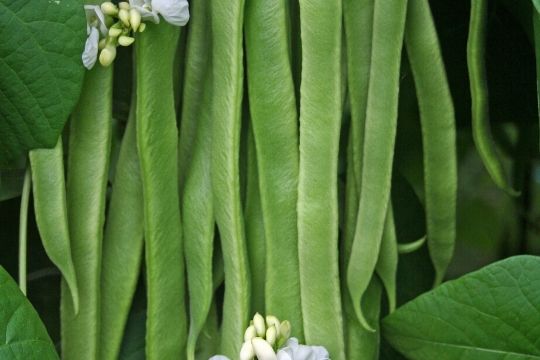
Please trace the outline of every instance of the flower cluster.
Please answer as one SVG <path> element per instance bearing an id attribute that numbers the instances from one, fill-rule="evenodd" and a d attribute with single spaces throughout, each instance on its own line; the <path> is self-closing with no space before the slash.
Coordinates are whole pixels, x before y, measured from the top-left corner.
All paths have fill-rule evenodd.
<path id="1" fill-rule="evenodd" d="M 240 351 L 240 360 L 252 360 L 256 358 L 259 360 L 329 360 L 329 355 L 325 348 L 320 346 L 312 346 L 300 345 L 296 338 L 289 338 L 291 331 L 291 326 L 289 321 L 280 322 L 277 317 L 270 315 L 264 318 L 257 312 L 244 334 L 244 342 Z M 229 360 L 226 356 L 218 355 L 213 357 L 209 360 Z"/>
<path id="2" fill-rule="evenodd" d="M 183 27 L 189 20 L 189 6 L 187 0 L 129 0 L 129 2 L 121 2 L 117 5 L 108 1 L 99 5 L 84 5 L 87 21 L 87 39 L 82 57 L 83 64 L 88 69 L 92 69 L 96 62 L 99 54 L 99 62 L 104 66 L 108 66 L 116 59 L 116 46 L 129 46 L 135 41 L 134 34 L 145 30 L 146 25 L 143 21 L 148 21 L 158 24 L 160 20 L 159 14 L 170 24 Z"/>

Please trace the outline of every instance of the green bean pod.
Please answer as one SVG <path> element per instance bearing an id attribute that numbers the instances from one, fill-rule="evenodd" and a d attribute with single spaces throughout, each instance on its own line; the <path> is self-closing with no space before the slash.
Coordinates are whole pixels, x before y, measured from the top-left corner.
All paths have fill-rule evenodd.
<path id="1" fill-rule="evenodd" d="M 328 350 L 332 359 L 345 359 L 345 354 L 338 268 L 338 255 L 337 250 L 338 232 L 337 165 L 338 158 L 342 108 L 341 65 L 342 34 L 341 19 L 342 14 L 341 1 L 324 1 L 300 0 L 300 16 L 302 47 L 302 71 L 300 109 L 300 163 L 297 210 L 298 214 L 299 256 L 302 309 L 305 339 L 307 343 L 324 345 Z"/>
<path id="2" fill-rule="evenodd" d="M 355 311 L 349 296 L 342 296 L 343 305 L 346 355 L 348 359 L 378 359 L 378 354 L 380 335 L 378 332 L 372 332 L 365 329 L 359 322 L 356 316 Z M 341 257 L 341 273 L 346 274 L 347 267 L 354 236 L 359 204 L 359 196 L 357 192 L 357 182 L 354 176 L 354 171 L 352 161 L 352 153 L 353 149 L 352 140 L 352 131 L 349 131 L 349 143 L 347 149 L 347 160 L 346 181 L 345 214 L 343 237 L 342 245 L 340 253 Z M 362 299 L 362 306 L 366 314 L 367 319 L 372 323 L 377 324 L 380 312 L 380 303 L 381 289 L 380 282 L 375 275 L 371 281 L 365 294 Z M 347 294 L 347 288 L 346 277 L 342 276 L 342 294 Z"/>
<path id="3" fill-rule="evenodd" d="M 126 129 L 120 146 L 120 150 L 115 172 L 105 228 L 102 253 L 101 296 L 101 328 L 100 359 L 117 359 L 119 354 L 123 336 L 140 272 L 143 251 L 144 219 L 142 186 L 136 136 L 135 102 L 133 100 Z"/>
<path id="4" fill-rule="evenodd" d="M 487 78 L 485 66 L 485 54 L 487 26 L 487 16 L 488 0 L 471 0 L 471 8 L 468 39 L 467 44 L 467 61 L 471 94 L 472 108 L 472 126 L 474 143 L 485 167 L 495 184 L 510 195 L 517 196 L 518 194 L 509 184 L 505 170 L 501 160 L 497 152 L 497 147 L 492 135 L 489 120 L 489 110 Z"/>
<path id="5" fill-rule="evenodd" d="M 266 277 L 265 290 L 266 312 L 290 321 L 296 337 L 302 340 L 302 315 L 300 295 L 300 278 L 298 260 L 298 238 L 296 205 L 297 201 L 299 156 L 298 145 L 298 125 L 294 85 L 292 76 L 287 29 L 288 13 L 285 0 L 269 3 L 259 0 L 246 0 L 245 32 L 247 73 L 251 122 L 255 139 L 261 204 L 266 242 Z"/>
<path id="6" fill-rule="evenodd" d="M 187 326 L 185 299 L 184 259 L 181 228 L 178 183 L 178 136 L 172 83 L 174 58 L 180 29 L 163 22 L 158 25 L 148 23 L 145 32 L 139 34 L 135 43 L 136 59 L 136 122 L 137 144 L 140 161 L 144 204 L 145 250 L 147 290 L 146 355 L 148 359 L 182 358 L 185 354 Z"/>
<path id="7" fill-rule="evenodd" d="M 178 164 L 179 162 L 180 196 L 183 197 L 185 178 L 192 161 L 194 146 L 197 137 L 198 121 L 200 115 L 204 104 L 202 100 L 209 88 L 206 83 L 211 64 L 211 34 L 209 30 L 211 24 L 209 4 L 211 0 L 200 0 L 190 3 L 190 12 L 189 29 L 186 43 L 184 76 L 181 112 Z"/>
<path id="8" fill-rule="evenodd" d="M 211 94 L 211 70 L 210 63 L 211 57 L 210 38 L 207 30 L 210 25 L 208 1 L 194 1 L 188 37 L 182 120 L 182 132 L 180 138 L 181 150 L 180 154 L 190 152 L 191 156 L 189 163 L 184 165 L 185 186 L 181 199 L 184 222 L 183 228 L 190 309 L 190 321 L 187 345 L 187 360 L 195 359 L 197 340 L 206 322 L 212 302 L 214 290 L 213 285 L 213 276 L 214 220 L 211 172 L 212 154 Z M 179 161 L 188 161 L 186 156 Z M 193 135 L 193 139 L 186 138 Z M 191 149 L 187 149 L 190 142 Z"/>
<path id="9" fill-rule="evenodd" d="M 348 166 L 353 166 L 356 181 L 357 191 L 361 192 L 361 178 L 362 160 L 368 91 L 370 73 L 374 6 L 374 0 L 343 0 L 345 36 L 347 45 L 348 88 L 351 107 L 351 127 L 352 139 L 350 143 L 353 149 Z"/>
<path id="10" fill-rule="evenodd" d="M 427 239 L 424 235 L 423 237 L 409 243 L 399 243 L 397 248 L 399 254 L 408 254 L 416 251 L 420 249 L 425 243 Z"/>
<path id="11" fill-rule="evenodd" d="M 21 194 L 21 199 L 19 213 L 19 234 L 18 238 L 19 242 L 18 261 L 18 276 L 19 288 L 24 295 L 27 295 L 27 256 L 28 238 L 27 234 L 28 224 L 28 215 L 30 195 L 32 184 L 32 179 L 30 169 L 27 167 L 24 178 Z"/>
<path id="12" fill-rule="evenodd" d="M 379 322 L 382 288 L 380 279 L 375 275 L 371 280 L 362 299 L 362 308 L 367 310 L 366 315 L 367 321 L 375 325 L 375 331 L 370 331 L 364 328 L 357 319 L 350 297 L 344 295 L 344 311 L 346 318 L 345 334 L 347 359 L 375 360 L 379 359 L 380 334 L 379 327 Z"/>
<path id="13" fill-rule="evenodd" d="M 67 210 L 64 160 L 61 136 L 53 149 L 38 149 L 29 151 L 29 156 L 32 175 L 32 186 L 34 209 L 36 221 L 45 251 L 53 263 L 57 266 L 65 280 L 71 294 L 74 312 L 78 313 L 79 301 L 78 289 L 75 270 L 73 262 L 70 240 Z"/>
<path id="14" fill-rule="evenodd" d="M 389 312 L 392 313 L 396 307 L 396 280 L 398 264 L 398 252 L 396 232 L 392 205 L 390 200 L 388 207 L 380 249 L 379 256 L 375 269 L 386 292 L 387 296 Z"/>
<path id="15" fill-rule="evenodd" d="M 112 68 L 105 68 L 98 65 L 86 74 L 80 99 L 72 115 L 69 137 L 69 146 L 67 180 L 67 210 L 72 253 L 79 293 L 79 310 L 77 314 L 68 295 L 68 289 L 63 281 L 62 288 L 61 310 L 62 332 L 62 353 L 64 359 L 99 359 L 99 351 L 101 263 L 101 255 L 110 152 L 112 127 Z"/>
<path id="16" fill-rule="evenodd" d="M 366 114 L 362 164 L 360 201 L 355 236 L 347 271 L 347 282 L 353 305 L 360 323 L 367 329 L 373 330 L 367 321 L 361 307 L 361 299 L 373 275 L 378 258 L 390 194 L 392 168 L 397 119 L 400 65 L 407 1 L 374 0 L 373 31 L 370 74 Z"/>
<path id="17" fill-rule="evenodd" d="M 250 127 L 247 137 L 247 174 L 245 214 L 246 239 L 251 278 L 251 308 L 250 314 L 258 313 L 265 313 L 266 293 L 265 295 L 266 259 L 265 227 L 263 219 L 263 213 L 259 188 L 259 177 L 257 169 L 257 156 L 255 148 L 255 142 L 252 130 Z M 268 313 L 274 314 L 269 311 Z"/>
<path id="18" fill-rule="evenodd" d="M 532 18 L 534 34 L 535 59 L 536 67 L 537 99 L 539 118 L 540 120 L 540 14 L 539 12 L 540 4 L 539 2 L 538 7 L 534 6 Z"/>
<path id="19" fill-rule="evenodd" d="M 248 265 L 240 191 L 239 156 L 243 82 L 243 63 L 242 32 L 244 0 L 223 1 L 219 0 L 212 0 L 211 5 L 213 50 L 212 57 L 213 64 L 212 119 L 212 180 L 215 217 L 219 230 L 224 257 L 225 289 L 221 330 L 221 353 L 231 358 L 238 358 L 249 313 L 250 275 Z"/>
<path id="20" fill-rule="evenodd" d="M 435 285 L 442 282 L 447 267 L 452 257 L 454 248 L 456 225 L 457 169 L 455 124 L 454 109 L 445 71 L 436 30 L 427 0 L 409 0 L 405 40 L 408 56 L 414 79 L 419 106 L 424 154 L 424 173 L 427 239 L 430 254 L 435 270 Z"/>

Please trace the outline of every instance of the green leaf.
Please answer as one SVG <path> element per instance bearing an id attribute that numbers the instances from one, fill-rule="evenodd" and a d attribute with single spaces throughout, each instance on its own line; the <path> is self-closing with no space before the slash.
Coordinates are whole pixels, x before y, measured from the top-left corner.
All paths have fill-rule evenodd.
<path id="1" fill-rule="evenodd" d="M 10 167 L 16 158 L 33 148 L 54 146 L 69 114 L 78 98 L 84 73 L 81 58 L 86 36 L 86 20 L 82 2 L 71 0 L 49 0 L 39 1 L 17 0 L 0 0 L 0 39 L 2 39 L 0 49 L 0 167 Z"/>
<path id="2" fill-rule="evenodd" d="M 58 356 L 48 334 L 37 313 L 29 302 L 19 289 L 17 285 L 14 281 L 4 269 L 0 266 L 0 359 L 10 359 L 41 360 L 58 359 Z"/>
<path id="3" fill-rule="evenodd" d="M 480 270 L 464 276 L 458 280 L 450 281 L 408 303 L 383 320 L 383 334 L 390 344 L 410 359 L 435 359 L 439 360 L 462 359 L 488 360 L 540 359 L 540 281 L 540 257 L 532 256 L 516 256 L 487 266 Z"/>

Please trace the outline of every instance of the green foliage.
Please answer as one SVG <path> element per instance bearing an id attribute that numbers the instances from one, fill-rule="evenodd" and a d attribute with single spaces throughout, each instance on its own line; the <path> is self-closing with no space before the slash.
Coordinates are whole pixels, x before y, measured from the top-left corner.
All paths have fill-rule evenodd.
<path id="1" fill-rule="evenodd" d="M 493 359 L 540 359 L 540 347 L 538 343 L 540 336 L 540 277 L 540 257 L 530 256 L 516 256 L 493 264 L 456 280 L 448 282 L 408 303 L 383 320 L 383 335 L 398 350 L 411 359 Z"/>
<path id="2" fill-rule="evenodd" d="M 0 340 L 0 358 L 7 359 L 48 360 L 58 359 L 58 356 L 45 327 L 33 307 L 18 288 L 16 283 L 2 267 L 0 267 L 0 334 L 3 334 Z"/>
<path id="3" fill-rule="evenodd" d="M 2 0 L 0 4 L 0 35 L 2 42 L 0 49 L 0 134 L 0 167 L 12 167 L 15 160 L 30 149 L 40 147 L 53 147 L 56 143 L 59 135 L 78 98 L 84 72 L 81 61 L 81 53 L 84 45 L 86 26 L 85 16 L 81 1 L 64 0 L 46 1 Z"/>

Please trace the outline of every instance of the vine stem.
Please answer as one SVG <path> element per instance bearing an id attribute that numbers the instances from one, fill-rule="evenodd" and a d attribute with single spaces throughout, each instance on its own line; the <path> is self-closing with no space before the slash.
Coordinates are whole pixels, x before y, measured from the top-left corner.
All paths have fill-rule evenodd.
<path id="1" fill-rule="evenodd" d="M 19 226 L 19 257 L 18 261 L 19 267 L 19 287 L 25 296 L 27 292 L 27 232 L 28 214 L 29 200 L 31 185 L 31 179 L 30 166 L 26 170 L 23 184 L 20 209 Z"/>

